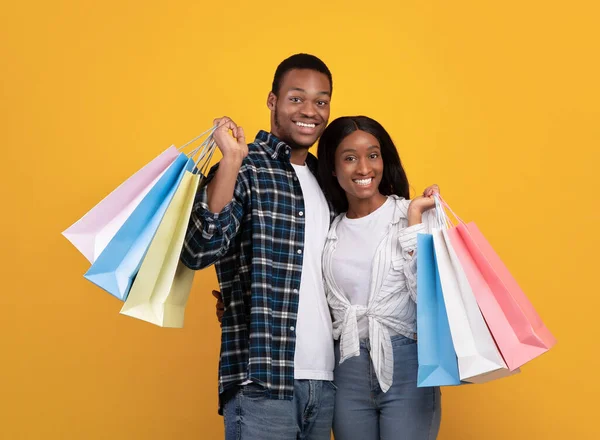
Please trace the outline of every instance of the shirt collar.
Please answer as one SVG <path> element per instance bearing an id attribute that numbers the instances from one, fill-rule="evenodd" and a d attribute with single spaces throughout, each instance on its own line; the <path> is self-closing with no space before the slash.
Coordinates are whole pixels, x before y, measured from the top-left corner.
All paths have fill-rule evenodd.
<path id="1" fill-rule="evenodd" d="M 261 130 L 260 130 L 256 136 L 255 143 L 260 144 L 270 157 L 274 160 L 279 158 L 287 160 L 291 157 L 291 147 L 286 142 L 279 140 L 274 134 Z M 318 177 L 318 162 L 316 157 L 309 152 L 306 159 L 306 164 L 314 175 Z"/>
<path id="2" fill-rule="evenodd" d="M 258 132 L 258 133 L 254 142 L 260 144 L 270 157 L 274 160 L 278 158 L 285 158 L 289 159 L 291 152 L 291 147 L 283 141 L 279 140 L 276 136 L 271 133 L 262 130 Z"/>

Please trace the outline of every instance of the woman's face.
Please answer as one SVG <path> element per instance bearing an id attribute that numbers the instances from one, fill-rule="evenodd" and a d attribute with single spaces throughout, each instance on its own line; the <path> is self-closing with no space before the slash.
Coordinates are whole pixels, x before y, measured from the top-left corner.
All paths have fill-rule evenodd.
<path id="1" fill-rule="evenodd" d="M 349 203 L 353 199 L 364 200 L 380 195 L 378 188 L 382 178 L 384 165 L 381 155 L 381 147 L 376 137 L 364 131 L 358 130 L 345 137 L 337 148 L 335 154 L 335 169 L 334 173 L 341 187 L 346 193 Z"/>

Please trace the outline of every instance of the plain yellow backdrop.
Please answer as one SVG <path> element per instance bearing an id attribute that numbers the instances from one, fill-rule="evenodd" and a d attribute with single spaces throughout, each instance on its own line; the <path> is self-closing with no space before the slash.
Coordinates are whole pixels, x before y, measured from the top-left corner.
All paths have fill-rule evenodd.
<path id="1" fill-rule="evenodd" d="M 172 143 L 179 145 L 210 126 L 213 118 L 227 114 L 244 126 L 250 139 L 258 129 L 268 129 L 267 95 L 276 65 L 288 55 L 302 51 L 316 54 L 329 64 L 334 76 L 332 115 L 365 114 L 380 120 L 394 136 L 415 192 L 437 182 L 450 204 L 466 219 L 475 220 L 514 274 L 559 342 L 554 349 L 524 367 L 521 375 L 484 385 L 444 389 L 441 439 L 600 439 L 598 420 L 598 255 L 600 214 L 596 178 L 599 173 L 599 9 L 595 1 L 347 1 L 295 2 L 261 0 L 217 2 L 91 1 L 58 0 L 53 2 L 3 2 L 0 18 L 0 110 L 2 153 L 0 344 L 0 439 L 216 439 L 222 437 L 222 420 L 217 414 L 216 376 L 220 334 L 210 290 L 218 285 L 212 268 L 197 274 L 187 311 L 185 330 L 162 329 L 118 314 L 121 303 L 82 278 L 87 261 L 59 234 L 111 190 Z"/>

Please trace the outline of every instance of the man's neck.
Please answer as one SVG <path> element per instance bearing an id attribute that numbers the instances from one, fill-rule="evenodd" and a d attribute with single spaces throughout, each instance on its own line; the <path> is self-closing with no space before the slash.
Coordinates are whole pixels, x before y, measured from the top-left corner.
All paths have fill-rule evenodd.
<path id="1" fill-rule="evenodd" d="M 305 165 L 306 159 L 308 155 L 309 148 L 301 148 L 296 145 L 292 145 L 289 141 L 285 140 L 283 136 L 280 135 L 273 125 L 271 127 L 271 133 L 281 141 L 285 142 L 291 147 L 291 151 L 290 162 L 295 165 L 299 165 L 301 166 Z"/>
<path id="2" fill-rule="evenodd" d="M 305 165 L 306 159 L 308 155 L 309 149 L 292 148 L 291 152 L 290 161 L 292 164 L 297 165 Z"/>

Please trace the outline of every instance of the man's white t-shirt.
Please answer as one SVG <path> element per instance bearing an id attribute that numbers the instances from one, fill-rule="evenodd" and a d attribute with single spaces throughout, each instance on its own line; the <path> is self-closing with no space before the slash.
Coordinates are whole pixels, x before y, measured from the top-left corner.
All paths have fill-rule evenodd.
<path id="1" fill-rule="evenodd" d="M 333 344 L 332 323 L 324 288 L 322 269 L 322 254 L 330 223 L 330 217 L 328 204 L 316 179 L 307 166 L 292 165 L 295 171 L 302 189 L 305 207 L 305 212 L 300 212 L 295 214 L 305 217 L 305 237 L 303 253 L 303 261 L 301 281 L 299 292 L 299 303 L 296 330 L 296 343 L 294 363 L 294 379 L 332 380 L 335 361 Z"/>

